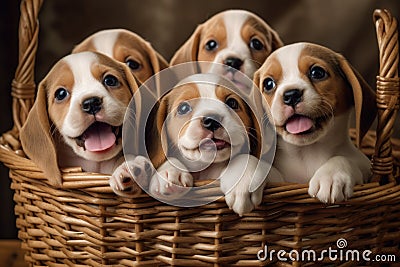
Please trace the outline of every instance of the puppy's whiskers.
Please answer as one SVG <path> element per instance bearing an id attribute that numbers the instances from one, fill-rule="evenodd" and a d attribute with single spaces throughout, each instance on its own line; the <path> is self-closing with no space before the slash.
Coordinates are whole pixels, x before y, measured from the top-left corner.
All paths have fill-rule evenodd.
<path id="1" fill-rule="evenodd" d="M 333 117 L 334 115 L 334 108 L 332 106 L 328 101 L 324 100 L 322 102 L 326 105 L 322 105 L 320 106 L 321 112 L 322 113 L 324 118 L 326 118 Z"/>
<path id="2" fill-rule="evenodd" d="M 242 125 L 233 125 L 235 126 L 231 126 L 228 130 L 227 132 L 230 136 L 233 133 L 239 133 L 244 135 L 248 133 L 249 131 L 247 130 L 249 127 Z"/>

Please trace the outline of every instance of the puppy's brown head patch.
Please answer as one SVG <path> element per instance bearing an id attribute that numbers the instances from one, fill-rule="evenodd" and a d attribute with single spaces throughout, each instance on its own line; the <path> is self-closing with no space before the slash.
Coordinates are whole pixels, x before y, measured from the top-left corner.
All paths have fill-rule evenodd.
<path id="1" fill-rule="evenodd" d="M 243 10 L 228 10 L 217 14 L 198 26 L 192 34 L 187 40 L 175 53 L 170 62 L 171 66 L 186 62 L 195 61 L 214 61 L 217 53 L 227 47 L 229 41 L 234 42 L 228 39 L 236 33 L 230 32 L 233 28 L 228 29 L 227 23 L 235 23 L 236 20 L 240 20 L 246 18 L 243 24 L 233 29 L 242 38 L 242 42 L 246 43 L 251 51 L 251 59 L 261 65 L 264 61 L 266 56 L 276 49 L 282 46 L 283 44 L 278 34 L 264 21 L 253 13 Z M 225 17 L 229 17 L 228 21 Z M 238 40 L 233 41 L 237 42 Z"/>
<path id="2" fill-rule="evenodd" d="M 113 29 L 109 30 L 104 30 L 96 33 L 88 37 L 74 48 L 73 53 L 76 53 L 86 51 L 92 51 L 106 54 L 120 62 L 127 64 L 133 74 L 137 77 L 140 82 L 144 82 L 153 75 L 168 67 L 168 63 L 161 54 L 160 54 L 153 48 L 151 44 L 138 35 L 130 31 L 123 29 Z"/>

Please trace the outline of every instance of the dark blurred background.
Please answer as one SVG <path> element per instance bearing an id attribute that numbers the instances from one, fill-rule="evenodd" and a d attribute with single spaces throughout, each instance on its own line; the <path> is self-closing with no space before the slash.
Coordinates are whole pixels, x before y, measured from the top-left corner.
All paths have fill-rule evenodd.
<path id="1" fill-rule="evenodd" d="M 190 35 L 197 25 L 216 13 L 226 9 L 244 9 L 254 12 L 264 19 L 278 32 L 285 43 L 304 41 L 319 43 L 341 53 L 353 64 L 373 87 L 378 69 L 378 51 L 372 15 L 375 8 L 387 8 L 398 18 L 400 17 L 400 1 L 396 0 L 286 0 L 254 0 L 250 1 L 234 0 L 202 0 L 120 0 L 116 1 L 102 0 L 64 0 L 50 1 L 46 0 L 43 5 L 40 15 L 40 32 L 36 68 L 36 81 L 39 82 L 56 61 L 70 52 L 74 45 L 98 30 L 110 28 L 125 28 L 135 32 L 152 43 L 155 48 L 169 61 L 174 52 Z M 2 1 L 0 16 L 0 134 L 10 129 L 12 125 L 10 86 L 17 64 L 18 38 L 19 1 Z M 16 238 L 15 219 L 13 213 L 12 191 L 9 189 L 10 183 L 7 170 L 0 162 L 0 239 Z"/>

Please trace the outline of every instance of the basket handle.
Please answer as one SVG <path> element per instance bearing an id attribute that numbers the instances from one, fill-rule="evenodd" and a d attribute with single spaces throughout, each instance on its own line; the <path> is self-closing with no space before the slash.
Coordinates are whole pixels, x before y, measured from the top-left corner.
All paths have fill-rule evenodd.
<path id="1" fill-rule="evenodd" d="M 35 58 L 38 45 L 38 39 L 39 27 L 38 14 L 44 0 L 22 0 L 20 7 L 19 36 L 19 61 L 12 84 L 11 92 L 12 98 L 12 107 L 14 127 L 11 131 L 12 135 L 18 138 L 19 131 L 25 122 L 29 111 L 33 104 L 35 96 L 35 91 L 36 87 L 34 77 Z"/>
<path id="2" fill-rule="evenodd" d="M 378 10 L 374 12 L 373 17 L 376 27 L 379 50 L 380 67 L 379 72 L 379 76 L 377 76 L 377 84 L 376 99 L 378 111 L 377 136 L 374 155 L 372 161 L 372 170 L 373 174 L 372 181 L 377 182 L 385 183 L 394 181 L 393 170 L 392 144 L 390 139 L 393 133 L 393 128 L 399 107 L 399 96 L 400 92 L 398 75 L 399 53 L 397 22 L 395 18 L 386 10 Z"/>

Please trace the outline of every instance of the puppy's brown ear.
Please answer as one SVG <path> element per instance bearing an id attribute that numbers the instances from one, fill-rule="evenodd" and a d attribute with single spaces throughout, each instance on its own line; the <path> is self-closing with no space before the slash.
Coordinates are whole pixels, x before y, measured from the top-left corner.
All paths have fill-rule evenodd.
<path id="1" fill-rule="evenodd" d="M 348 62 L 343 56 L 339 55 L 339 61 L 340 67 L 346 79 L 352 88 L 354 101 L 356 120 L 356 143 L 359 148 L 363 138 L 371 126 L 376 117 L 377 112 L 376 101 L 376 96 L 375 92 L 367 83 L 363 78 Z"/>
<path id="2" fill-rule="evenodd" d="M 153 68 L 154 74 L 155 74 L 164 69 L 169 67 L 169 65 L 165 58 L 159 53 L 157 51 L 153 50 L 153 52 L 150 58 Z"/>
<path id="3" fill-rule="evenodd" d="M 164 69 L 170 66 L 163 56 L 156 51 L 150 43 L 144 40 L 139 36 L 135 34 L 131 33 L 130 33 L 137 43 L 139 43 L 142 48 L 146 53 L 149 59 L 153 71 L 153 75 Z"/>
<path id="4" fill-rule="evenodd" d="M 258 85 L 259 75 L 256 71 L 253 76 L 253 87 L 251 91 L 250 89 L 249 100 L 251 104 L 252 102 L 253 106 L 252 107 L 248 107 L 248 114 L 251 114 L 251 118 L 253 123 L 252 130 L 252 134 L 251 132 L 249 137 L 250 137 L 251 142 L 250 144 L 251 154 L 257 157 L 259 157 L 261 152 L 261 131 L 259 121 L 260 123 L 259 119 L 262 113 L 261 110 L 262 108 L 258 98 L 255 96 L 259 95 L 258 89 Z"/>
<path id="5" fill-rule="evenodd" d="M 123 77 L 126 81 L 128 87 L 131 94 L 126 96 L 131 101 L 129 105 L 129 120 L 124 120 L 124 124 L 129 123 L 130 125 L 125 127 L 127 128 L 135 130 L 135 134 L 129 137 L 134 144 L 139 144 L 139 140 L 137 139 L 139 136 L 140 125 L 141 121 L 140 121 L 143 102 L 142 97 L 141 91 L 139 91 L 139 87 L 141 86 L 141 82 L 132 74 L 129 68 L 126 64 L 121 63 L 117 62 L 120 66 L 124 73 Z M 139 148 L 138 146 L 133 146 L 135 150 L 131 150 L 132 153 L 138 154 Z"/>
<path id="6" fill-rule="evenodd" d="M 266 31 L 266 34 L 269 39 L 270 47 L 271 51 L 269 51 L 270 53 L 279 48 L 283 46 L 284 44 L 281 39 L 278 33 L 268 25 L 265 21 L 260 18 L 258 18 L 259 22 L 263 27 Z"/>
<path id="7" fill-rule="evenodd" d="M 254 73 L 253 80 L 253 88 L 251 91 L 251 100 L 253 101 L 255 110 L 257 117 L 256 117 L 258 124 L 258 137 L 260 141 L 259 145 L 260 151 L 261 156 L 266 155 L 270 151 L 272 146 L 274 146 L 275 142 L 275 129 L 272 125 L 271 120 L 272 120 L 272 116 L 270 112 L 270 108 L 264 97 L 263 92 L 261 77 L 262 70 L 260 69 Z"/>
<path id="8" fill-rule="evenodd" d="M 46 80 L 43 80 L 39 85 L 38 91 L 35 102 L 29 113 L 26 121 L 20 132 L 21 143 L 24 151 L 28 156 L 43 172 L 49 183 L 57 187 L 61 187 L 62 183 L 62 179 L 60 170 L 58 166 L 55 144 L 51 133 L 50 122 L 47 109 Z"/>
<path id="9" fill-rule="evenodd" d="M 283 46 L 284 44 L 279 35 L 276 31 L 271 28 L 270 27 L 271 39 L 272 51 L 273 51 Z"/>
<path id="10" fill-rule="evenodd" d="M 96 51 L 97 49 L 95 48 L 92 39 L 94 38 L 88 38 L 86 39 L 74 47 L 71 53 L 77 53 L 85 51 Z"/>
<path id="11" fill-rule="evenodd" d="M 125 64 L 118 62 L 115 63 L 119 64 L 124 73 L 124 78 L 125 78 L 130 91 L 132 95 L 132 96 L 137 92 L 139 87 L 141 86 L 141 82 L 132 74 L 128 66 Z"/>
<path id="12" fill-rule="evenodd" d="M 279 35 L 270 25 L 266 23 L 266 21 L 261 18 L 257 16 L 255 16 L 255 18 L 258 22 L 264 29 L 264 33 L 268 39 L 270 46 L 271 51 L 269 51 L 269 53 L 283 46 L 284 44 L 281 39 Z"/>
<path id="13" fill-rule="evenodd" d="M 144 48 L 148 55 L 152 69 L 153 73 L 153 75 L 158 73 L 163 70 L 169 67 L 169 63 L 165 60 L 163 56 L 156 51 L 151 45 L 150 43 L 146 42 Z M 161 85 L 160 76 L 156 76 L 156 77 L 152 79 L 152 84 L 148 84 L 152 89 L 151 91 L 155 93 L 157 97 L 161 95 L 160 89 L 161 91 Z"/>
<path id="14" fill-rule="evenodd" d="M 260 76 L 261 68 L 259 69 L 254 73 L 253 78 L 253 84 L 257 87 L 253 89 L 256 89 L 260 90 L 261 94 L 262 92 L 262 88 L 260 88 Z"/>
<path id="15" fill-rule="evenodd" d="M 186 62 L 197 61 L 198 57 L 199 47 L 200 38 L 203 27 L 203 25 L 199 25 L 190 37 L 175 53 L 170 61 L 171 66 Z"/>
<path id="16" fill-rule="evenodd" d="M 257 118 L 256 111 L 254 111 L 249 108 L 249 114 L 251 114 L 252 124 L 249 135 L 250 143 L 250 151 L 251 155 L 256 156 L 254 157 L 260 158 L 262 150 L 262 140 L 260 124 L 260 118 Z"/>
<path id="17" fill-rule="evenodd" d="M 167 139 L 167 135 L 164 124 L 168 114 L 168 103 L 167 98 L 165 95 L 156 105 L 152 110 L 149 116 L 150 119 L 148 121 L 152 125 L 146 125 L 146 145 L 148 153 L 153 165 L 156 169 L 165 162 L 167 154 L 168 144 Z"/>

